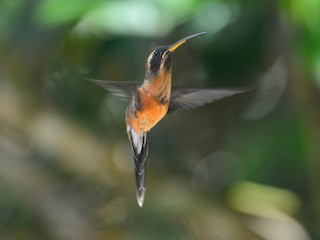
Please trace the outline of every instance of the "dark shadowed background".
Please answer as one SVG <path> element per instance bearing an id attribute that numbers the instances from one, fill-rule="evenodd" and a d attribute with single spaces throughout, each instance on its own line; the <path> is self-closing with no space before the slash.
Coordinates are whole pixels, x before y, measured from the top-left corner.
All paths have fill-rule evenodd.
<path id="1" fill-rule="evenodd" d="M 20 1 L 2 0 L 0 7 L 0 239 L 9 240 L 47 239 L 51 240 L 154 239 L 281 240 L 285 239 L 298 240 L 320 239 L 320 1 L 312 0 L 273 1 L 213 0 L 159 0 L 145 1 L 77 0 Z M 221 100 L 194 110 L 177 112 L 164 118 L 149 135 L 150 141 L 148 164 L 147 191 L 144 208 L 139 208 L 135 199 L 134 167 L 124 122 L 126 103 L 81 77 L 142 83 L 144 75 L 144 65 L 150 49 L 159 45 L 170 44 L 183 37 L 202 31 L 209 32 L 205 36 L 189 41 L 175 52 L 173 62 L 173 84 L 177 86 L 209 88 L 220 87 L 253 87 L 253 91 Z"/>

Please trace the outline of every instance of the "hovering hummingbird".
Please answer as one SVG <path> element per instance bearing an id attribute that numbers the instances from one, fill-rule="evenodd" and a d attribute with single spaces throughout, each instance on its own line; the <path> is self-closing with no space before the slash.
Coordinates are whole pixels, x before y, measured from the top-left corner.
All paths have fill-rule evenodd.
<path id="1" fill-rule="evenodd" d="M 202 32 L 185 37 L 170 45 L 157 47 L 152 50 L 147 58 L 145 69 L 145 76 L 142 85 L 125 82 L 109 81 L 92 79 L 88 79 L 117 95 L 128 99 L 132 98 L 126 110 L 126 129 L 131 145 L 134 158 L 137 200 L 139 207 L 143 206 L 146 188 L 146 161 L 148 153 L 148 143 L 147 134 L 166 114 L 178 110 L 195 108 L 232 95 L 246 91 L 239 89 L 207 89 L 185 88 L 179 88 L 171 86 L 172 73 L 171 60 L 174 51 L 187 41 L 196 37 L 206 34 L 206 32 Z"/>

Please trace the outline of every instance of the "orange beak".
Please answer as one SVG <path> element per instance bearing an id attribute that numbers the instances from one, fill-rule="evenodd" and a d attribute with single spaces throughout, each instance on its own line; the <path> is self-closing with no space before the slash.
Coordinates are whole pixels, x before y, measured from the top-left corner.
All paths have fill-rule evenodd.
<path id="1" fill-rule="evenodd" d="M 207 33 L 205 32 L 200 32 L 202 33 L 197 33 L 186 37 L 181 39 L 182 40 L 177 41 L 176 43 L 172 44 L 169 46 L 167 51 L 171 53 L 175 51 L 175 50 L 187 41 L 191 39 L 195 38 L 199 36 L 205 35 Z"/>

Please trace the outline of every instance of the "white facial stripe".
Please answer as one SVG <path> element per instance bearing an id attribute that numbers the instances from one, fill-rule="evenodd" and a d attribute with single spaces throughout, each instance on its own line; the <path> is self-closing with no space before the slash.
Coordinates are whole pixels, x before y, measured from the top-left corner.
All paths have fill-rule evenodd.
<path id="1" fill-rule="evenodd" d="M 168 50 L 164 52 L 162 56 L 162 59 L 166 57 L 166 55 L 170 52 Z"/>
<path id="2" fill-rule="evenodd" d="M 148 66 L 150 69 L 150 62 L 152 58 L 155 51 L 154 49 L 149 55 L 147 61 Z"/>

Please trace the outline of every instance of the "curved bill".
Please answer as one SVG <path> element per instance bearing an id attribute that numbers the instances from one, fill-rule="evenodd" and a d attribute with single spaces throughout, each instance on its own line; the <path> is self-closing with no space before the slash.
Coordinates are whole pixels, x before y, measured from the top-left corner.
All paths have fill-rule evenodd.
<path id="1" fill-rule="evenodd" d="M 201 36 L 206 34 L 206 32 L 200 32 L 202 33 L 197 33 L 186 37 L 181 39 L 182 40 L 180 40 L 173 44 L 168 47 L 168 51 L 171 52 L 175 51 L 175 50 L 187 41 L 196 37 Z"/>

